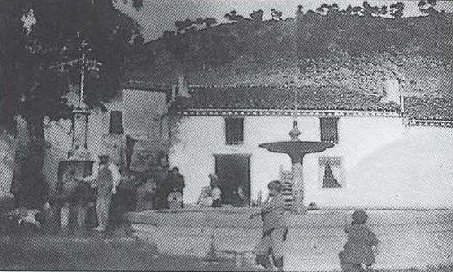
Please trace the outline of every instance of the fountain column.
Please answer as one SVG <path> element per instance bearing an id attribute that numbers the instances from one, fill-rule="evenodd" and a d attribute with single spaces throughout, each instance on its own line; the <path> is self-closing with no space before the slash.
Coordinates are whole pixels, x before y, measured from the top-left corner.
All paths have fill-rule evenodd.
<path id="1" fill-rule="evenodd" d="M 292 163 L 293 186 L 292 188 L 294 199 L 293 207 L 295 212 L 299 213 L 304 211 L 304 188 L 303 165 L 303 158 L 305 153 L 296 152 L 292 152 L 288 154 L 291 157 Z M 301 133 L 297 125 L 297 121 L 293 121 L 293 128 L 290 130 L 289 135 L 292 142 L 300 142 L 299 137 Z"/>

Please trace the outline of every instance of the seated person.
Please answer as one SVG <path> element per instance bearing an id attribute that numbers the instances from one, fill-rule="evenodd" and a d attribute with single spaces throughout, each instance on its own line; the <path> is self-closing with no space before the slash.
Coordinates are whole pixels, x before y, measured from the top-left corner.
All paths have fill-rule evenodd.
<path id="1" fill-rule="evenodd" d="M 169 194 L 168 198 L 169 206 L 170 210 L 174 210 L 181 209 L 182 207 L 183 200 L 182 197 L 182 193 L 178 191 L 175 189 L 174 191 Z"/>
<path id="2" fill-rule="evenodd" d="M 212 205 L 212 200 L 213 202 L 211 195 L 211 188 L 210 186 L 206 186 L 202 188 L 197 204 L 198 205 L 205 207 L 211 207 Z"/>
<path id="3" fill-rule="evenodd" d="M 198 201 L 197 204 L 207 207 L 211 206 L 212 207 L 221 207 L 222 205 L 222 197 L 221 199 L 222 192 L 219 186 L 219 180 L 216 174 L 211 174 L 209 175 L 210 181 L 210 185 L 208 186 L 203 187 Z"/>
<path id="4" fill-rule="evenodd" d="M 138 198 L 137 209 L 139 211 L 145 210 L 149 210 L 154 208 L 154 203 L 157 186 L 155 179 L 151 177 L 142 185 L 137 189 L 137 194 Z"/>
<path id="5" fill-rule="evenodd" d="M 234 190 L 233 195 L 233 203 L 232 203 L 234 207 L 241 207 L 245 205 L 245 195 L 241 185 L 240 185 Z"/>

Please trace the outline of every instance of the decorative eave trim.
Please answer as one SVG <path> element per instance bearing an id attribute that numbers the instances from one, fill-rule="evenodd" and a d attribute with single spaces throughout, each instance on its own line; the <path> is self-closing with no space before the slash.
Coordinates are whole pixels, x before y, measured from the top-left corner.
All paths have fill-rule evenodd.
<path id="1" fill-rule="evenodd" d="M 261 109 L 185 109 L 187 110 L 177 112 L 178 115 L 189 116 L 295 116 L 358 116 L 374 116 L 397 117 L 401 117 L 400 113 L 395 111 L 370 111 L 336 110 L 299 110 L 295 112 L 292 110 Z"/>
<path id="2" fill-rule="evenodd" d="M 431 120 L 420 120 L 412 119 L 414 120 L 410 120 L 406 123 L 410 126 L 421 126 L 438 127 L 453 128 L 453 121 Z"/>

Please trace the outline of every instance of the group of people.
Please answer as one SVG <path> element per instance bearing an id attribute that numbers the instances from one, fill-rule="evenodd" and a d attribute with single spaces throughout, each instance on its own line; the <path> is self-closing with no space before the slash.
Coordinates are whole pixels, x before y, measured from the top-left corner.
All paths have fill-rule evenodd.
<path id="1" fill-rule="evenodd" d="M 281 181 L 275 180 L 268 184 L 268 188 L 269 192 L 268 197 L 264 203 L 262 203 L 260 213 L 254 214 L 250 216 L 251 219 L 257 216 L 261 216 L 263 223 L 261 238 L 255 249 L 256 256 L 255 260 L 257 264 L 262 266 L 266 269 L 270 269 L 275 266 L 278 270 L 283 270 L 283 247 L 287 237 L 288 229 L 285 218 L 285 202 L 281 192 L 283 187 Z M 365 225 L 368 217 L 364 210 L 358 209 L 353 212 L 352 217 L 352 223 L 344 229 L 347 236 L 347 240 L 343 250 L 339 254 L 340 264 L 343 272 L 359 272 L 368 270 L 374 263 L 377 252 L 377 247 L 379 242 L 375 234 Z"/>
<path id="2" fill-rule="evenodd" d="M 224 195 L 220 186 L 220 182 L 219 177 L 215 174 L 209 174 L 210 185 L 202 188 L 201 193 L 197 202 L 197 205 L 205 207 L 221 207 L 224 202 Z M 240 207 L 246 205 L 246 197 L 243 189 L 240 184 L 233 192 L 232 197 L 229 201 L 232 206 Z"/>
<path id="3" fill-rule="evenodd" d="M 91 176 L 82 178 L 76 175 L 76 170 L 74 166 L 70 166 L 65 172 L 62 177 L 63 195 L 64 208 L 72 208 L 77 215 L 77 223 L 79 227 L 84 226 L 87 212 L 91 204 L 95 202 L 96 218 L 99 225 L 94 229 L 100 232 L 105 232 L 108 223 L 111 207 L 112 198 L 116 191 L 121 179 L 121 175 L 117 166 L 110 160 L 108 155 L 101 155 L 98 160 L 94 164 Z M 91 189 L 95 189 L 95 198 L 91 192 Z M 70 213 L 64 216 L 70 217 Z"/>
<path id="4" fill-rule="evenodd" d="M 169 168 L 164 166 L 164 168 L 159 171 L 156 171 L 155 177 L 156 181 L 156 190 L 154 200 L 154 208 L 158 210 L 169 209 L 176 209 L 183 208 L 183 192 L 185 187 L 185 183 L 184 178 L 179 172 L 178 167 L 174 167 L 170 170 L 166 170 Z"/>

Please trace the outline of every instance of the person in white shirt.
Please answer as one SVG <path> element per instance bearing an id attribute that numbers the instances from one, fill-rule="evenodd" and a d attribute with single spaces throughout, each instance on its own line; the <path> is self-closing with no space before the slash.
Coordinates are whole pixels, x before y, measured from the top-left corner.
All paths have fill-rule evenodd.
<path id="1" fill-rule="evenodd" d="M 221 207 L 222 203 L 222 198 L 221 200 L 222 192 L 219 186 L 219 180 L 218 176 L 214 174 L 210 174 L 209 176 L 210 178 L 211 193 L 212 201 L 212 207 Z"/>
<path id="2" fill-rule="evenodd" d="M 113 186 L 112 193 L 115 194 L 116 192 L 116 188 L 119 184 L 121 180 L 121 175 L 119 171 L 119 167 L 114 163 L 110 160 L 108 155 L 102 154 L 97 157 L 94 162 L 92 168 L 92 172 L 91 176 L 84 178 L 84 181 L 90 182 L 94 188 L 96 184 L 92 183 L 97 179 L 100 165 L 100 158 L 106 156 L 108 159 L 108 167 L 110 171 L 112 171 Z"/>

